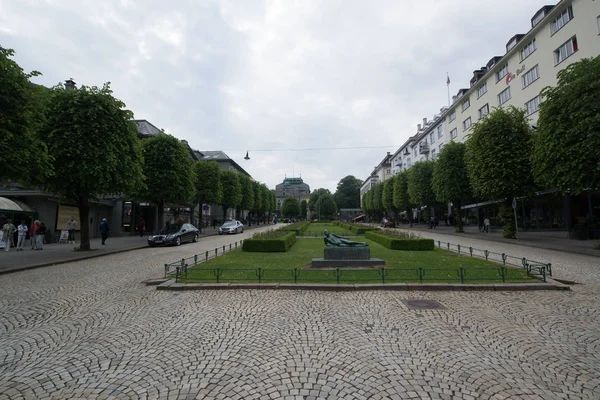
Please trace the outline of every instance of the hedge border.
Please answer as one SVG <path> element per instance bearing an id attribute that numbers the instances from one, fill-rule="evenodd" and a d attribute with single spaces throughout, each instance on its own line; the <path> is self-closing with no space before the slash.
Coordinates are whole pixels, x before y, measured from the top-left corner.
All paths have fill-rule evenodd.
<path id="1" fill-rule="evenodd" d="M 394 250 L 417 251 L 432 251 L 435 247 L 435 243 L 433 239 L 420 238 L 416 239 L 399 239 L 383 235 L 371 231 L 365 233 L 365 238 L 372 240 L 380 244 L 389 249 Z"/>
<path id="2" fill-rule="evenodd" d="M 279 238 L 273 239 L 245 239 L 243 242 L 242 250 L 249 252 L 287 252 L 293 245 L 296 241 L 296 235 L 295 231 L 290 231 L 285 235 Z"/>

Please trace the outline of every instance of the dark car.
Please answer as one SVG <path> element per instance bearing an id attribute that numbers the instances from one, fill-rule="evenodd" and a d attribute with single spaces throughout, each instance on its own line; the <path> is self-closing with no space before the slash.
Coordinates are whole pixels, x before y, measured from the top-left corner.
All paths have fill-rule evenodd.
<path id="1" fill-rule="evenodd" d="M 183 224 L 173 224 L 166 227 L 157 233 L 148 236 L 148 244 L 152 247 L 164 245 L 174 245 L 178 246 L 182 243 L 187 242 L 198 242 L 199 230 L 191 224 L 187 223 Z"/>
<path id="2" fill-rule="evenodd" d="M 243 225 L 240 221 L 236 220 L 232 220 L 234 221 L 228 221 L 223 224 L 219 229 L 218 231 L 219 235 L 226 234 L 230 234 L 243 233 L 244 229 Z"/>
<path id="3" fill-rule="evenodd" d="M 381 226 L 387 228 L 394 228 L 395 226 L 395 225 L 394 221 L 390 220 L 391 219 L 384 218 L 381 223 Z"/>

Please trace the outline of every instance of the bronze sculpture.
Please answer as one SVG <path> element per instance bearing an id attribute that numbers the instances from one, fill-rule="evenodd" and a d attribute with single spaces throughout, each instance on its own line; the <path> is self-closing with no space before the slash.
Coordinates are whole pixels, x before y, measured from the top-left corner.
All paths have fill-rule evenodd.
<path id="1" fill-rule="evenodd" d="M 326 246 L 339 247 L 368 247 L 368 244 L 365 242 L 355 242 L 344 238 L 332 233 L 329 233 L 326 229 L 324 232 L 325 235 L 324 240 Z"/>

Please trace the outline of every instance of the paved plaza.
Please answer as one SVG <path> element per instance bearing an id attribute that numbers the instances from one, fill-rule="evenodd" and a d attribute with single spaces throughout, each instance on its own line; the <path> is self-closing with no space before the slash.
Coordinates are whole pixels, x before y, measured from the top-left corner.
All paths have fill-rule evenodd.
<path id="1" fill-rule="evenodd" d="M 424 232 L 441 240 L 517 255 L 552 263 L 555 277 L 576 281 L 572 291 L 492 292 L 399 292 L 380 291 L 336 292 L 270 290 L 160 291 L 142 282 L 162 275 L 164 263 L 239 240 L 240 236 L 208 237 L 195 244 L 172 248 L 142 249 L 0 276 L 0 400 L 16 399 L 430 399 L 600 399 L 600 258 L 596 257 L 446 235 Z M 438 300 L 444 309 L 414 311 L 401 301 L 410 299 Z"/>

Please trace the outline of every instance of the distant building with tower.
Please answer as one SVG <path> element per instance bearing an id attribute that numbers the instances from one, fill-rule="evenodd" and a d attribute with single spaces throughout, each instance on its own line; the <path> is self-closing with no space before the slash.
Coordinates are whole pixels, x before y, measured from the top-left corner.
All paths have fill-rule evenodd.
<path id="1" fill-rule="evenodd" d="M 309 200 L 310 196 L 310 188 L 308 184 L 304 183 L 301 177 L 290 177 L 292 178 L 285 177 L 282 183 L 276 185 L 276 189 L 275 193 L 277 210 L 281 210 L 281 207 L 285 198 L 290 197 L 294 197 L 300 202 L 303 200 Z"/>

